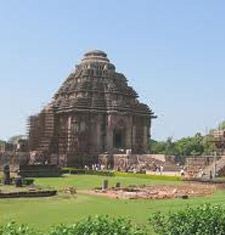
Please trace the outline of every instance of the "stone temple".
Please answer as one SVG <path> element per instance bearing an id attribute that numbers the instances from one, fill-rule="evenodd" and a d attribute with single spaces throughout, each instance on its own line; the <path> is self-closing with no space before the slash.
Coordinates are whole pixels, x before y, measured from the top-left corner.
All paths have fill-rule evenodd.
<path id="1" fill-rule="evenodd" d="M 81 166 L 93 164 L 99 162 L 99 158 L 103 155 L 108 158 L 114 154 L 144 154 L 148 153 L 148 145 L 150 137 L 151 120 L 156 117 L 148 106 L 138 101 L 138 96 L 134 89 L 128 85 L 126 77 L 123 74 L 116 71 L 116 67 L 109 60 L 106 53 L 98 50 L 94 50 L 86 53 L 80 63 L 76 67 L 75 71 L 70 74 L 54 96 L 51 102 L 38 114 L 29 118 L 29 142 L 30 150 L 41 153 L 46 156 L 50 163 L 55 156 L 57 159 L 57 163 L 66 166 Z"/>

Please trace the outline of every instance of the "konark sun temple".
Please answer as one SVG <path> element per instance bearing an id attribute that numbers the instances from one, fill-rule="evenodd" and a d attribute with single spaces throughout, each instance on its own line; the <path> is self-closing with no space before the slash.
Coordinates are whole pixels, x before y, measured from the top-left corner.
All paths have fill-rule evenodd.
<path id="1" fill-rule="evenodd" d="M 111 63 L 104 51 L 95 50 L 86 53 L 80 62 L 55 94 L 51 102 L 38 114 L 29 118 L 29 139 L 30 151 L 38 153 L 50 164 L 56 161 L 59 166 L 74 166 L 81 167 L 97 163 L 103 164 L 108 168 L 126 168 L 140 161 L 145 161 L 148 151 L 148 145 L 150 137 L 151 122 L 155 117 L 151 109 L 145 104 L 139 102 L 137 94 L 133 88 L 128 85 L 127 79 L 123 74 L 116 71 L 115 65 Z"/>

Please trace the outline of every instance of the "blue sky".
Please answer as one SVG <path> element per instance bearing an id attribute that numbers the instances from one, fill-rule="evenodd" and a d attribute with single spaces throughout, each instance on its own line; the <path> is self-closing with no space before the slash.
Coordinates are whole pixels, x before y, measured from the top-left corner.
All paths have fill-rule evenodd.
<path id="1" fill-rule="evenodd" d="M 29 115 L 36 113 L 49 101 L 54 93 L 82 57 L 83 53 L 91 49 L 100 49 L 106 51 L 119 72 L 123 72 L 129 80 L 129 84 L 139 93 L 141 101 L 146 102 L 154 111 L 158 115 L 158 119 L 153 122 L 152 135 L 154 139 L 164 139 L 170 136 L 177 138 L 192 135 L 199 131 L 203 133 L 215 126 L 225 118 L 225 1 L 221 0 L 214 1 L 210 0 L 115 0 L 108 1 L 102 0 L 31 0 L 10 0 L 8 1 L 0 1 L 0 69 L 0 139 L 7 139 L 14 134 L 22 134 L 26 132 L 26 120 Z"/>

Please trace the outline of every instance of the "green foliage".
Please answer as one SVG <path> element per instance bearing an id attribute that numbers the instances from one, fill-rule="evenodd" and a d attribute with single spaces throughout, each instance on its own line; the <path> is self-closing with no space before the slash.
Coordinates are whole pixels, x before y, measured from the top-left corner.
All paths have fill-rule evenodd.
<path id="1" fill-rule="evenodd" d="M 36 235 L 41 234 L 36 231 L 24 225 L 17 225 L 14 221 L 12 222 L 11 222 L 7 224 L 0 227 L 0 235 Z"/>
<path id="2" fill-rule="evenodd" d="M 32 229 L 24 225 L 19 225 L 14 222 L 9 223 L 0 227 L 0 235 L 147 235 L 147 231 L 145 229 L 132 224 L 131 221 L 125 218 L 111 218 L 108 216 L 97 216 L 95 217 L 89 217 L 85 219 L 79 221 L 75 224 L 69 226 L 67 225 L 60 225 L 52 227 L 49 232 L 43 233 L 37 230 Z"/>
<path id="3" fill-rule="evenodd" d="M 151 140 L 149 148 L 150 148 L 151 153 L 158 154 L 163 154 L 165 153 L 166 145 L 164 141 L 159 141 Z"/>
<path id="4" fill-rule="evenodd" d="M 23 184 L 28 186 L 33 184 L 34 183 L 34 179 L 28 178 L 24 178 L 23 180 Z"/>
<path id="5" fill-rule="evenodd" d="M 204 153 L 202 154 L 207 155 L 212 155 L 215 150 L 214 143 L 214 136 L 211 134 L 204 136 L 203 141 Z"/>
<path id="6" fill-rule="evenodd" d="M 75 225 L 70 226 L 62 225 L 52 228 L 52 229 L 48 235 L 84 235 L 116 235 L 142 235 L 147 234 L 145 230 L 132 224 L 130 220 L 123 218 L 111 218 L 107 216 L 97 216 L 95 217 L 89 217 L 76 223 Z"/>
<path id="7" fill-rule="evenodd" d="M 220 123 L 218 127 L 218 129 L 224 130 L 225 128 L 225 121 L 224 121 Z"/>
<path id="8" fill-rule="evenodd" d="M 158 142 L 154 141 L 151 142 L 151 152 L 154 154 L 164 154 L 168 156 L 172 155 L 176 156 L 176 158 L 179 162 L 184 163 L 187 156 L 193 156 L 210 155 L 213 153 L 214 149 L 213 138 L 215 138 L 211 135 L 202 136 L 199 132 L 195 136 L 182 138 L 176 141 L 173 141 L 171 137 L 166 140 L 167 141 L 162 141 Z"/>
<path id="9" fill-rule="evenodd" d="M 12 144 L 15 144 L 18 140 L 22 139 L 26 139 L 28 138 L 24 135 L 15 135 L 17 136 L 13 136 L 9 138 L 8 142 Z"/>
<path id="10" fill-rule="evenodd" d="M 174 155 L 179 162 L 184 163 L 187 156 L 213 155 L 214 149 L 214 140 L 213 131 L 217 129 L 225 129 L 225 121 L 224 121 L 220 123 L 216 129 L 212 129 L 210 130 L 208 135 L 203 136 L 199 133 L 196 133 L 196 135 L 191 137 L 185 137 L 180 139 L 174 142 L 170 136 L 166 141 L 159 141 L 151 140 L 149 144 L 149 149 L 151 153 L 156 154 Z"/>
<path id="11" fill-rule="evenodd" d="M 197 133 L 194 137 L 190 137 L 184 138 L 181 139 L 176 142 L 176 147 L 180 156 L 197 156 L 202 155 L 204 151 L 203 142 L 203 136 L 199 133 Z"/>
<path id="12" fill-rule="evenodd" d="M 91 175 L 107 176 L 114 176 L 114 172 L 110 171 L 101 171 L 87 170 L 83 169 L 69 168 L 63 168 L 61 169 L 63 174 L 72 174 L 76 175 L 77 173 L 77 175 L 81 174 L 84 175 L 82 174 Z"/>
<path id="13" fill-rule="evenodd" d="M 225 234 L 225 209 L 218 206 L 213 206 L 209 204 L 205 204 L 195 208 L 191 208 L 187 207 L 185 210 L 181 210 L 177 212 L 169 213 L 168 215 L 157 213 L 150 217 L 149 221 L 152 226 L 157 234 L 164 235 L 191 235 L 189 234 L 196 235 L 221 235 Z"/>
<path id="14" fill-rule="evenodd" d="M 132 177 L 144 179 L 157 180 L 174 181 L 180 181 L 181 179 L 181 177 L 180 176 L 176 176 L 160 175 L 154 175 L 142 174 L 136 173 L 120 172 L 115 172 L 115 176 L 120 177 Z"/>

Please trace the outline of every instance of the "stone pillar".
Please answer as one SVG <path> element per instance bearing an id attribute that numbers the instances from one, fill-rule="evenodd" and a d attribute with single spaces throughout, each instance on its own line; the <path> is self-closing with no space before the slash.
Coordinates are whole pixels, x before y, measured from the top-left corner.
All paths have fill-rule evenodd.
<path id="1" fill-rule="evenodd" d="M 148 132 L 148 128 L 149 127 L 145 126 L 143 128 L 143 148 L 145 153 L 149 152 L 148 151 L 148 134 L 149 136 Z"/>
<path id="2" fill-rule="evenodd" d="M 128 117 L 126 121 L 126 131 L 125 135 L 126 133 L 125 144 L 125 148 L 128 149 L 132 149 L 132 117 Z"/>
<path id="3" fill-rule="evenodd" d="M 96 149 L 99 153 L 102 149 L 101 136 L 101 123 L 98 119 L 98 121 L 96 125 Z"/>
<path id="4" fill-rule="evenodd" d="M 70 152 L 72 147 L 71 145 L 73 144 L 71 143 L 72 137 L 72 118 L 70 115 L 68 118 L 68 139 L 67 148 L 68 152 Z"/>
<path id="5" fill-rule="evenodd" d="M 135 152 L 136 148 L 136 126 L 135 125 L 131 128 L 133 128 L 132 134 L 133 132 L 132 139 L 132 152 Z"/>
<path id="6" fill-rule="evenodd" d="M 107 135 L 106 140 L 107 144 L 106 142 L 107 146 L 107 151 L 111 151 L 113 148 L 113 132 L 111 128 L 107 128 Z"/>
<path id="7" fill-rule="evenodd" d="M 6 185 L 10 185 L 11 181 L 10 180 L 10 169 L 9 165 L 4 165 L 3 168 L 3 184 Z"/>
<path id="8" fill-rule="evenodd" d="M 108 189 L 108 180 L 103 180 L 102 183 L 102 190 L 104 190 Z"/>
<path id="9" fill-rule="evenodd" d="M 113 148 L 113 125 L 112 121 L 113 123 L 112 117 L 113 119 L 112 115 L 109 115 L 108 118 L 107 127 L 106 140 L 106 144 L 107 148 L 106 149 L 107 151 L 111 151 Z"/>

